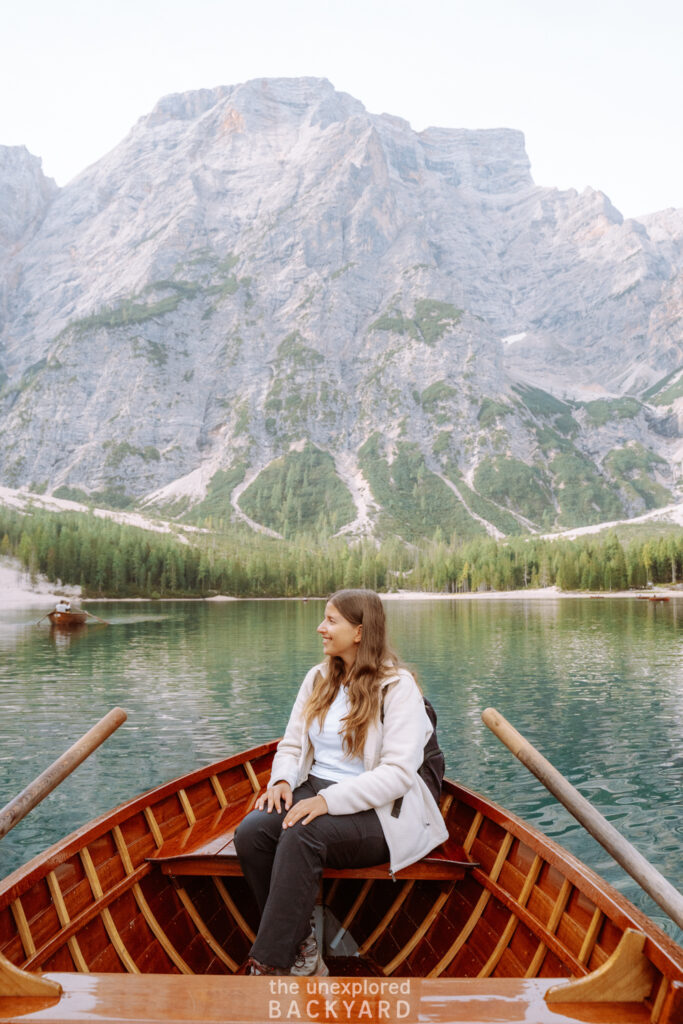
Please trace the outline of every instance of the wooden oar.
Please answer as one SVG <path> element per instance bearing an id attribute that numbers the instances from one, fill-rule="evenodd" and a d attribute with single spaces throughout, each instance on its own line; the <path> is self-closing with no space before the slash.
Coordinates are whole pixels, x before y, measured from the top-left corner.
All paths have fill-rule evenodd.
<path id="1" fill-rule="evenodd" d="M 106 625 L 110 624 L 108 621 L 98 617 L 92 613 L 86 610 L 88 609 L 83 609 L 87 615 L 93 618 L 97 621 L 101 623 Z"/>
<path id="2" fill-rule="evenodd" d="M 0 811 L 0 839 L 1 839 L 100 745 L 126 720 L 127 714 L 120 708 L 115 708 L 105 716 L 17 796 Z"/>
<path id="3" fill-rule="evenodd" d="M 679 927 L 683 928 L 683 895 L 621 835 L 587 799 L 582 796 L 554 766 L 548 761 L 494 708 L 488 708 L 482 714 L 483 721 L 491 730 L 511 751 L 638 883 Z"/>

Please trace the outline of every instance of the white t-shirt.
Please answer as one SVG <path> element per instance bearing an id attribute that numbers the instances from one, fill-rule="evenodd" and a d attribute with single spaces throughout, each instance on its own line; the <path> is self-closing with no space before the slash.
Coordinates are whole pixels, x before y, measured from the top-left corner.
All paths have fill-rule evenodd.
<path id="1" fill-rule="evenodd" d="M 310 772 L 315 777 L 336 782 L 350 776 L 360 775 L 364 770 L 363 760 L 359 757 L 349 757 L 342 748 L 342 720 L 347 714 L 349 709 L 347 689 L 340 685 L 337 695 L 329 708 L 321 729 L 318 719 L 314 720 L 309 730 L 309 737 L 314 749 L 314 760 Z"/>

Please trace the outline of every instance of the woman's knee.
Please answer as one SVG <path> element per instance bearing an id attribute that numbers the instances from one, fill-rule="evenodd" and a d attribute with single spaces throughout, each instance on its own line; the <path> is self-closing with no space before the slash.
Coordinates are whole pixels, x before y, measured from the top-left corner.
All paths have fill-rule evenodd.
<path id="1" fill-rule="evenodd" d="M 334 867 L 361 867 L 385 862 L 390 857 L 384 835 L 376 815 L 371 817 L 362 811 L 358 815 L 338 816 L 322 815 L 305 825 L 298 823 L 291 828 L 283 830 L 278 843 L 278 855 L 324 863 Z"/>
<path id="2" fill-rule="evenodd" d="M 242 821 L 238 826 L 234 834 L 234 845 L 239 855 L 245 854 L 251 849 L 255 848 L 264 837 L 276 838 L 281 826 L 278 815 L 259 810 L 252 810 Z"/>
<path id="3" fill-rule="evenodd" d="M 304 826 L 300 822 L 292 826 L 282 830 L 278 842 L 278 850 L 292 852 L 304 848 L 308 850 L 325 851 L 327 844 L 327 835 L 322 818 L 317 818 Z"/>

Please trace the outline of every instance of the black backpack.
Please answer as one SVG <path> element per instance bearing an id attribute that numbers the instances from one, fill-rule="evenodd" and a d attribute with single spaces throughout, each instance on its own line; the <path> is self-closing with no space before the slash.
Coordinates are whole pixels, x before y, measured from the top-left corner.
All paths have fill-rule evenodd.
<path id="1" fill-rule="evenodd" d="M 419 768 L 418 773 L 424 781 L 437 804 L 439 803 L 445 770 L 445 760 L 444 755 L 439 745 L 436 733 L 437 716 L 434 708 L 429 700 L 423 695 L 424 706 L 433 728 L 432 732 L 424 748 L 423 761 Z M 383 691 L 380 713 L 380 721 L 384 722 L 384 693 Z M 401 798 L 398 806 L 394 813 L 399 813 Z"/>
<path id="2" fill-rule="evenodd" d="M 436 733 L 437 716 L 434 708 L 427 698 L 423 697 L 426 712 L 432 724 L 433 730 L 424 749 L 423 761 L 418 772 L 429 789 L 437 804 L 439 803 L 445 770 L 445 760 L 443 752 L 439 745 Z"/>

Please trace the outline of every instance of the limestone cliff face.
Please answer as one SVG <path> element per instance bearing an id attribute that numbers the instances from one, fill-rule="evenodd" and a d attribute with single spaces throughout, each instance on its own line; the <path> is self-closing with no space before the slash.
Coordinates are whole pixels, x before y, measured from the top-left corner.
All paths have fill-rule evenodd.
<path id="1" fill-rule="evenodd" d="M 33 156 L 23 147 L 0 147 L 0 331 L 4 330 L 7 307 L 18 278 L 18 260 L 22 247 L 39 227 L 52 200 L 58 191 L 55 183 L 43 175 L 40 160 Z M 2 348 L 0 346 L 0 382 L 4 381 L 3 372 Z"/>
<path id="2" fill-rule="evenodd" d="M 43 175 L 40 160 L 33 156 L 23 147 L 0 147 L 0 259 L 6 259 L 14 246 L 25 240 L 41 221 L 47 208 L 58 190 L 55 182 Z"/>
<path id="3" fill-rule="evenodd" d="M 436 523 L 461 532 L 595 521 L 666 502 L 677 471 L 676 373 L 683 365 L 681 316 L 681 212 L 669 211 L 638 222 L 624 221 L 601 192 L 560 192 L 534 186 L 521 132 L 432 129 L 417 134 L 400 118 L 370 115 L 358 101 L 318 79 L 266 80 L 164 98 L 118 147 L 59 192 L 25 151 L 0 150 L 0 367 L 4 373 L 0 409 L 4 438 L 0 475 L 3 483 L 98 494 L 102 501 L 208 502 L 211 507 L 282 533 L 307 520 L 294 500 L 286 516 L 278 496 L 301 473 L 331 528 L 393 529 L 407 537 L 433 532 Z"/>

